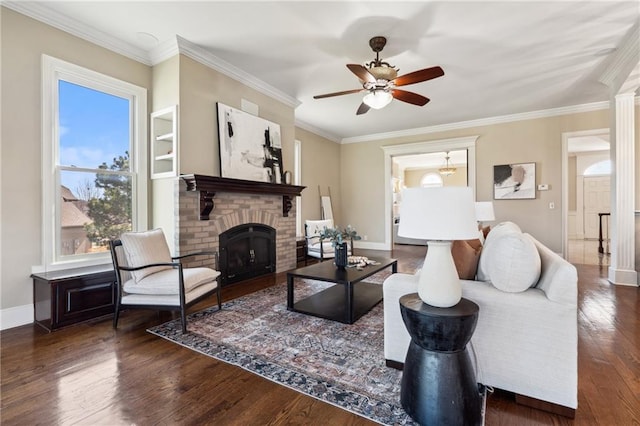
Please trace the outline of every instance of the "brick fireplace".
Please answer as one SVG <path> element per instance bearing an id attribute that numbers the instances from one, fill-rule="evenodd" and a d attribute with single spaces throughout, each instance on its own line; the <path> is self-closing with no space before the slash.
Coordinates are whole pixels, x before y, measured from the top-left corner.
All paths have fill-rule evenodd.
<path id="1" fill-rule="evenodd" d="M 296 268 L 296 212 L 293 197 L 301 194 L 302 186 L 256 182 L 199 175 L 184 175 L 176 183 L 176 209 L 179 213 L 176 218 L 176 246 L 181 254 L 204 250 L 219 251 L 219 234 L 242 224 L 262 224 L 276 229 L 276 273 Z M 197 262 L 189 265 L 194 267 Z"/>

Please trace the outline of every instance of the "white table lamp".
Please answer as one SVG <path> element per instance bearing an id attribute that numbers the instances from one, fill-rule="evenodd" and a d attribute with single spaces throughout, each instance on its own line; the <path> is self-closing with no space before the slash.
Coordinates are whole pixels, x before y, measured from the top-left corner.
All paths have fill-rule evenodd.
<path id="1" fill-rule="evenodd" d="M 495 220 L 495 215 L 492 201 L 485 201 L 483 202 L 476 202 L 475 205 L 476 219 L 480 224 L 484 221 L 491 221 Z"/>
<path id="2" fill-rule="evenodd" d="M 464 240 L 477 238 L 478 234 L 475 209 L 472 190 L 467 187 L 444 187 L 440 188 L 410 188 L 403 191 L 398 235 L 402 237 L 423 239 L 427 241 L 428 248 L 423 267 L 420 273 L 417 293 L 424 303 L 437 307 L 452 307 L 460 301 L 462 294 L 460 282 L 451 253 L 451 241 L 456 240 Z"/>

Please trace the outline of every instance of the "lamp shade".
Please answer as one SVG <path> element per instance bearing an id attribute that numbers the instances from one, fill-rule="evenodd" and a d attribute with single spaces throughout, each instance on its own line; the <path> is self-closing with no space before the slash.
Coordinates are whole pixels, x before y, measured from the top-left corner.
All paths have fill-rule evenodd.
<path id="1" fill-rule="evenodd" d="M 495 216 L 492 202 L 488 201 L 489 202 L 476 202 L 475 205 L 476 216 L 476 220 L 480 222 L 485 221 L 491 221 L 495 220 Z"/>
<path id="2" fill-rule="evenodd" d="M 402 203 L 400 211 L 400 222 L 398 232 L 398 236 L 418 239 L 447 241 L 473 239 L 478 236 L 476 213 L 473 196 L 472 189 L 468 187 L 442 187 L 440 188 L 413 188 L 405 189 L 402 194 Z"/>

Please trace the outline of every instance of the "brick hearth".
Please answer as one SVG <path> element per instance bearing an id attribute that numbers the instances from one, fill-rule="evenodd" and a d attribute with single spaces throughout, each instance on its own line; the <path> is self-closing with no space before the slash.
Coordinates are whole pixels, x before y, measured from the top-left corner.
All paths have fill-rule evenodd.
<path id="1" fill-rule="evenodd" d="M 287 217 L 283 216 L 281 195 L 263 194 L 252 194 L 228 192 L 216 192 L 214 199 L 215 206 L 209 216 L 209 220 L 200 220 L 199 192 L 195 191 L 187 191 L 187 187 L 183 179 L 177 179 L 176 184 L 177 196 L 173 198 L 177 201 L 176 209 L 179 213 L 176 218 L 176 244 L 180 254 L 204 250 L 219 251 L 219 234 L 238 225 L 252 223 L 258 223 L 267 225 L 276 229 L 276 272 L 285 271 L 296 267 L 296 212 L 294 203 Z"/>

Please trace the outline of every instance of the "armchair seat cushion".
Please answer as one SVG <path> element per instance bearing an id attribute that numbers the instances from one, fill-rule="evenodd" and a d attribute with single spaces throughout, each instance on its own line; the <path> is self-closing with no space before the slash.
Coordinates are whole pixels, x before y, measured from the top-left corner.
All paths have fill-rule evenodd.
<path id="1" fill-rule="evenodd" d="M 307 249 L 309 254 L 316 253 L 320 256 L 321 246 L 322 244 L 322 251 L 325 256 L 330 257 L 334 256 L 335 250 L 331 241 L 325 241 L 321 244 L 320 242 L 315 242 L 308 245 Z"/>
<path id="2" fill-rule="evenodd" d="M 124 284 L 123 288 L 125 292 L 131 294 L 154 295 L 179 295 L 179 271 L 177 268 L 165 270 L 148 275 L 141 280 L 130 279 Z M 208 268 L 198 267 L 196 268 L 183 268 L 183 272 L 185 291 L 187 293 L 204 284 L 214 282 L 221 272 Z"/>

